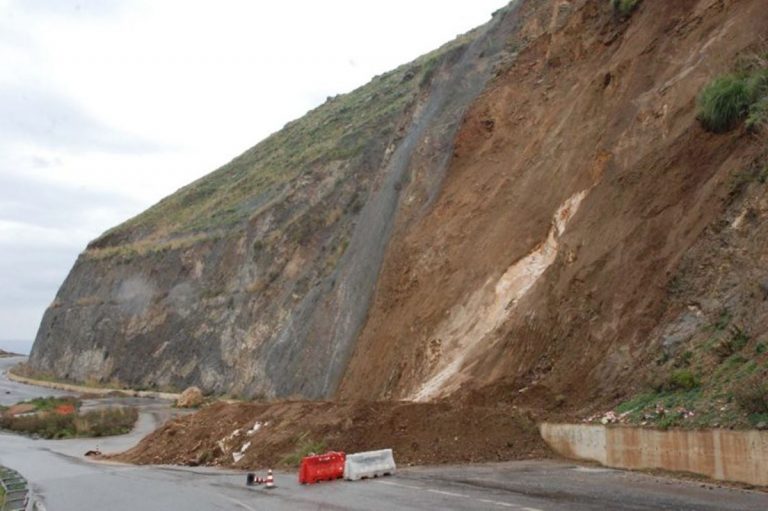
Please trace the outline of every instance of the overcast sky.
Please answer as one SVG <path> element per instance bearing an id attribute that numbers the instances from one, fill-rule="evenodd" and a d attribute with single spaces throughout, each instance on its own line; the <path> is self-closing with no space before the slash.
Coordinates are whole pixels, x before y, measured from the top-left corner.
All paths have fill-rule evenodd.
<path id="1" fill-rule="evenodd" d="M 29 348 L 7 340 L 32 341 L 42 315 L 78 255 L 89 240 L 227 161 L 332 95 L 349 91 L 381 73 L 407 62 L 487 20 L 507 0 L 370 0 L 261 0 L 0 0 L 0 347 Z"/>

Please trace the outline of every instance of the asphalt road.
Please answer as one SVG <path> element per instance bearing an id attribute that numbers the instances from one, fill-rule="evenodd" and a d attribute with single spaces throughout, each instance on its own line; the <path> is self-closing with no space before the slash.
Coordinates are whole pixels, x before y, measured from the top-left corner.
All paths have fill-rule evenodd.
<path id="1" fill-rule="evenodd" d="M 8 379 L 5 373 L 9 368 L 26 359 L 25 357 L 11 357 L 7 358 L 0 358 L 0 405 L 8 406 L 22 400 L 26 400 L 44 396 L 59 395 L 66 395 L 66 392 L 17 383 Z"/>
<path id="2" fill-rule="evenodd" d="M 173 414 L 167 403 L 155 400 L 138 400 L 142 411 L 137 429 L 131 434 L 105 439 L 37 440 L 9 434 L 0 434 L 0 464 L 15 468 L 27 478 L 44 508 L 50 511 L 91 510 L 129 511 L 142 510 L 273 510 L 277 511 L 360 510 L 517 510 L 524 511 L 595 510 L 756 511 L 768 509 L 768 494 L 613 470 L 553 461 L 532 461 L 464 466 L 404 468 L 392 477 L 354 482 L 330 482 L 304 486 L 297 483 L 295 474 L 276 472 L 277 488 L 245 487 L 245 473 L 221 470 L 168 467 L 141 467 L 92 461 L 82 456 L 86 450 L 98 448 L 105 452 L 124 450 Z M 47 390 L 22 389 L 21 394 L 27 397 L 31 391 L 46 396 Z M 0 389 L 14 389 L 0 380 Z"/>

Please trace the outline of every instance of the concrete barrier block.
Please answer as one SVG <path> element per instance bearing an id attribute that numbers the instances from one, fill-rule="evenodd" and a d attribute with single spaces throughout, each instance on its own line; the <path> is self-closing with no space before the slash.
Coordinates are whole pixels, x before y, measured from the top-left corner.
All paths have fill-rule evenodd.
<path id="1" fill-rule="evenodd" d="M 347 455 L 344 470 L 344 478 L 351 481 L 394 474 L 396 469 L 392 448 L 383 450 L 373 451 L 351 454 Z"/>

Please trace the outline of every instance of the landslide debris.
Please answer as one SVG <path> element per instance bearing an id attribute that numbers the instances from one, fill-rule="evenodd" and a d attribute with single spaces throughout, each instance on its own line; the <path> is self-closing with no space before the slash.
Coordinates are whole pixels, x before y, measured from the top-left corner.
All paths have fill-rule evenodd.
<path id="1" fill-rule="evenodd" d="M 398 230 L 388 249 L 374 301 L 338 394 L 342 399 L 430 399 L 476 391 L 542 389 L 568 413 L 597 417 L 621 404 L 636 411 L 640 423 L 658 404 L 673 409 L 675 417 L 649 420 L 651 426 L 753 425 L 767 421 L 760 407 L 738 408 L 742 383 L 767 369 L 768 312 L 762 287 L 766 281 L 765 133 L 744 127 L 744 117 L 758 111 L 742 104 L 732 130 L 718 134 L 705 130 L 697 118 L 699 93 L 717 77 L 731 72 L 734 62 L 759 52 L 768 14 L 763 1 L 639 2 L 628 17 L 617 17 L 607 0 L 552 2 L 529 18 L 520 32 L 537 34 L 468 110 L 456 139 L 453 158 L 439 195 L 426 215 Z M 744 76 L 757 76 L 755 91 L 762 91 L 762 70 Z M 724 309 L 731 320 L 716 328 Z"/>
<path id="2" fill-rule="evenodd" d="M 767 165 L 761 93 L 739 102 L 720 130 L 699 122 L 703 89 L 742 57 L 754 53 L 768 20 L 764 0 L 708 0 L 621 2 L 602 0 L 526 1 L 501 13 L 493 23 L 429 57 L 380 77 L 364 88 L 328 102 L 220 170 L 94 242 L 73 271 L 45 319 L 30 362 L 70 378 L 118 378 L 149 385 L 198 384 L 207 391 L 247 395 L 330 397 L 341 378 L 337 401 L 216 404 L 167 424 L 118 459 L 139 463 L 217 464 L 252 468 L 293 463 L 301 451 L 317 447 L 350 451 L 392 447 L 403 463 L 490 461 L 545 453 L 532 419 L 577 416 L 602 422 L 626 420 L 657 427 L 755 426 L 768 424 L 764 385 L 768 367 Z M 131 341 L 110 346 L 112 337 Z"/>
<path id="3" fill-rule="evenodd" d="M 288 401 L 272 403 L 246 403 L 228 404 L 220 402 L 205 407 L 196 413 L 176 418 L 149 435 L 129 451 L 111 457 L 120 461 L 142 464 L 218 465 L 252 469 L 295 465 L 299 458 L 298 454 L 309 444 L 324 449 L 354 452 L 393 447 L 397 463 L 401 465 L 495 461 L 549 456 L 550 452 L 540 437 L 534 417 L 511 405 L 475 405 L 468 403 L 443 401 L 433 403 Z"/>

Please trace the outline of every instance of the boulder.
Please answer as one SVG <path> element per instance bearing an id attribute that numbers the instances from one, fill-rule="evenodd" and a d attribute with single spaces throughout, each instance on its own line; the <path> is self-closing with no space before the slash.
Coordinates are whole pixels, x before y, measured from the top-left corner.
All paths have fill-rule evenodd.
<path id="1" fill-rule="evenodd" d="M 176 402 L 176 406 L 180 408 L 193 408 L 199 406 L 203 403 L 204 397 L 202 391 L 195 385 L 184 390 Z"/>

